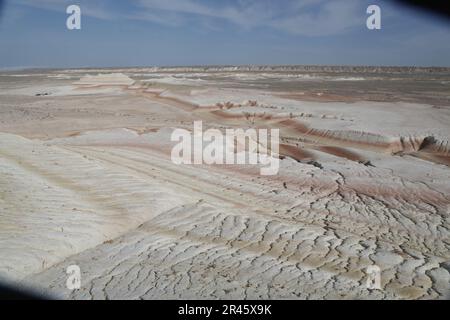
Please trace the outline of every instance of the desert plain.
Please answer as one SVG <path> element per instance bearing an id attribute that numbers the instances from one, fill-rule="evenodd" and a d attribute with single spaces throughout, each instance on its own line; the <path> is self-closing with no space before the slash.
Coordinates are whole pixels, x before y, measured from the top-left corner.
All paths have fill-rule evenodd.
<path id="1" fill-rule="evenodd" d="M 2 71 L 0 75 L 0 281 L 29 288 L 49 297 L 67 299 L 449 299 L 450 292 L 450 68 L 275 66 L 230 67 L 173 67 Z M 280 129 L 279 172 L 272 176 L 263 176 L 256 165 L 176 164 L 171 161 L 171 133 L 178 128 L 192 130 L 194 121 L 202 121 L 205 128 Z M 78 265 L 81 271 L 81 287 L 75 291 L 67 288 L 67 266 Z M 368 287 L 368 270 L 374 266 L 379 269 L 380 288 Z"/>

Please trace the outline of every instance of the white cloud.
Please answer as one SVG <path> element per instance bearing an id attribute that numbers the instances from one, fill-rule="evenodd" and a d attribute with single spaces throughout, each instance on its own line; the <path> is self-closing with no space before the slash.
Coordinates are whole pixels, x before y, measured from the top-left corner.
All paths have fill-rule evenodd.
<path id="1" fill-rule="evenodd" d="M 360 26 L 365 26 L 365 12 L 358 5 L 358 0 L 337 0 L 333 1 L 323 2 L 315 11 L 302 11 L 303 7 L 299 11 L 292 15 L 271 21 L 271 25 L 276 28 L 295 34 L 314 36 L 319 36 L 339 34 L 344 32 L 353 27 Z"/>
<path id="2" fill-rule="evenodd" d="M 82 14 L 92 17 L 105 20 L 109 20 L 122 17 L 121 15 L 116 13 L 109 8 L 107 1 L 96 1 L 95 3 L 92 1 L 81 1 L 75 2 L 72 0 L 15 0 L 13 4 L 23 5 L 35 8 L 53 11 L 63 12 L 65 13 L 67 6 L 74 4 L 79 4 L 82 9 Z"/>
<path id="3" fill-rule="evenodd" d="M 316 36 L 338 34 L 358 25 L 364 25 L 365 17 L 365 10 L 358 0 L 307 0 L 297 1 L 243 0 L 229 4 L 209 1 L 208 3 L 191 0 L 139 0 L 137 4 L 147 11 L 156 10 L 164 15 L 170 12 L 183 16 L 188 15 L 195 15 L 199 19 L 221 19 L 241 27 L 248 29 L 256 27 L 270 27 L 293 34 Z"/>
<path id="4" fill-rule="evenodd" d="M 116 12 L 111 5 L 111 0 L 89 1 L 82 0 L 78 1 L 82 8 L 83 14 L 100 19 L 110 20 L 115 19 L 127 19 L 144 20 L 168 26 L 181 26 L 185 24 L 198 22 L 200 26 L 209 26 L 219 25 L 224 21 L 247 30 L 260 27 L 267 27 L 293 34 L 312 36 L 320 36 L 338 34 L 358 25 L 364 25 L 365 17 L 365 10 L 359 0 L 240 0 L 227 2 L 223 1 L 203 0 L 137 0 L 129 2 L 133 9 L 128 12 Z M 52 10 L 61 10 L 74 2 L 70 0 L 16 0 L 19 4 Z"/>

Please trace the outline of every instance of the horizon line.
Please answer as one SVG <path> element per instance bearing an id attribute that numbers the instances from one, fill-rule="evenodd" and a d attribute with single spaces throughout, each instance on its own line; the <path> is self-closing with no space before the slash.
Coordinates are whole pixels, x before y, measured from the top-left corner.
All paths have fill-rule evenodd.
<path id="1" fill-rule="evenodd" d="M 363 65 L 341 64 L 234 64 L 219 64 L 191 65 L 146 65 L 124 66 L 66 66 L 51 67 L 47 66 L 22 66 L 0 67 L 0 72 L 15 71 L 38 70 L 56 70 L 67 69 L 71 70 L 84 69 L 113 69 L 156 68 L 166 69 L 175 68 L 228 68 L 232 67 L 243 68 L 252 68 L 273 67 L 277 68 L 294 67 L 330 67 L 334 68 L 338 67 L 357 68 L 399 68 L 422 69 L 448 69 L 450 72 L 450 66 L 424 65 Z"/>

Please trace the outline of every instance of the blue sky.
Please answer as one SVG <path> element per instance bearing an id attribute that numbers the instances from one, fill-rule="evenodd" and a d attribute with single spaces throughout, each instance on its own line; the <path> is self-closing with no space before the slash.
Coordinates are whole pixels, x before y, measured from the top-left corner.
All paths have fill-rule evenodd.
<path id="1" fill-rule="evenodd" d="M 163 65 L 232 65 L 255 64 L 290 64 L 450 66 L 450 21 L 396 6 L 389 1 L 361 0 L 146 0 L 4 0 L 0 21 L 0 68 L 21 67 L 144 66 Z M 70 31 L 66 29 L 66 7 L 71 4 L 80 5 L 82 12 L 82 29 Z M 369 4 L 378 4 L 382 11 L 382 29 L 374 31 L 366 29 L 366 9 Z"/>

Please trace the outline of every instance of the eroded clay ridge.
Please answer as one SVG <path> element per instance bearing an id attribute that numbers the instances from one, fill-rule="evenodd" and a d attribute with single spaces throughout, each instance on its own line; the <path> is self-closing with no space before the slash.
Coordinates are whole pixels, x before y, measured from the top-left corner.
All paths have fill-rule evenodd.
<path id="1" fill-rule="evenodd" d="M 37 275 L 29 276 L 26 281 L 49 284 L 53 289 L 46 292 L 73 299 L 156 298 L 336 298 L 435 298 L 447 295 L 449 277 L 448 268 L 450 238 L 447 208 L 450 202 L 447 195 L 424 185 L 386 174 L 383 170 L 362 165 L 338 172 L 283 160 L 283 170 L 276 179 L 261 179 L 244 170 L 174 165 L 167 156 L 152 148 L 114 146 L 114 141 L 105 139 L 103 147 L 83 145 L 64 147 L 64 157 L 82 155 L 92 163 L 108 169 L 111 183 L 91 185 L 87 194 L 103 199 L 115 199 L 97 203 L 111 209 L 120 208 L 122 214 L 144 207 L 134 201 L 136 196 L 129 192 L 118 197 L 116 188 L 129 186 L 132 178 L 141 180 L 140 192 L 151 189 L 154 184 L 163 183 L 170 194 L 182 194 L 188 197 L 183 205 L 147 217 L 144 224 L 96 247 L 70 257 Z M 84 287 L 70 294 L 65 287 L 65 267 L 74 263 L 83 267 Z M 375 263 L 383 269 L 382 291 L 369 291 L 365 288 L 366 268 Z M 75 181 L 87 171 L 94 180 L 94 170 L 78 166 L 76 176 L 61 172 L 57 174 Z M 70 230 L 72 222 L 68 221 L 65 230 Z"/>
<path id="2" fill-rule="evenodd" d="M 431 136 L 420 136 L 392 137 L 360 131 L 314 129 L 296 119 L 276 115 L 269 112 L 251 113 L 247 111 L 239 113 L 235 112 L 231 113 L 226 110 L 241 108 L 242 104 L 227 103 L 223 104 L 219 103 L 213 106 L 201 106 L 178 98 L 161 96 L 159 93 L 149 92 L 145 89 L 127 87 L 127 89 L 136 92 L 153 100 L 163 102 L 182 109 L 186 111 L 197 112 L 198 118 L 208 120 L 215 120 L 219 119 L 225 123 L 240 125 L 232 120 L 242 120 L 241 124 L 245 126 L 252 125 L 258 127 L 271 127 L 281 129 L 283 137 L 302 142 L 321 145 L 320 149 L 325 152 L 329 151 L 336 155 L 342 154 L 345 158 L 363 162 L 362 157 L 347 150 L 338 150 L 333 147 L 345 147 L 368 150 L 396 155 L 411 155 L 429 161 L 450 166 L 450 149 L 448 141 L 440 141 Z M 304 146 L 305 151 L 299 150 L 294 151 L 295 146 L 291 146 L 285 155 L 292 156 L 297 160 L 302 160 L 307 152 L 308 147 Z M 213 118 L 203 115 L 207 110 Z M 246 105 L 257 106 L 257 101 Z"/>
<path id="3" fill-rule="evenodd" d="M 122 72 L 131 72 L 135 71 L 142 72 L 166 72 L 170 73 L 175 72 L 254 72 L 303 72 L 307 73 L 314 72 L 341 73 L 396 73 L 394 74 L 411 73 L 425 74 L 436 73 L 450 73 L 450 68 L 444 67 L 419 67 L 411 66 L 407 67 L 385 66 L 341 66 L 299 65 L 273 66 L 267 65 L 251 65 L 247 66 L 198 66 L 186 67 L 182 66 L 178 67 L 159 67 L 137 68 L 128 68 L 124 69 L 116 68 L 112 70 L 91 68 L 61 70 L 68 73 L 72 72 L 76 73 L 81 72 L 103 72 L 107 71 Z"/>

